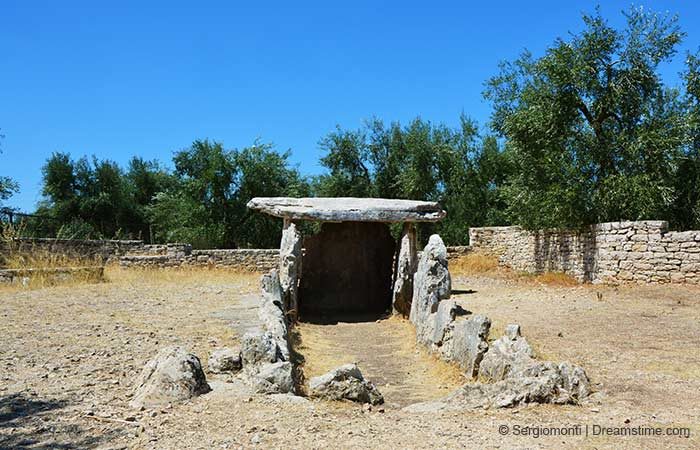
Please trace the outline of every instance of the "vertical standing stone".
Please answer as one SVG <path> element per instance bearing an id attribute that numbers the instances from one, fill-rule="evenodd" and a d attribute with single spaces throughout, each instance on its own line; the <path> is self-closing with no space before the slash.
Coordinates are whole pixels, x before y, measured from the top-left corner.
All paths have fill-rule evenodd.
<path id="1" fill-rule="evenodd" d="M 423 343 L 428 343 L 434 334 L 435 319 L 439 302 L 450 297 L 451 291 L 451 277 L 448 269 L 447 252 L 445 245 L 439 235 L 435 234 L 430 237 L 421 257 L 414 278 L 413 295 L 410 312 L 410 321 L 415 324 L 418 340 Z"/>
<path id="2" fill-rule="evenodd" d="M 301 270 L 302 252 L 302 236 L 294 223 L 285 219 L 280 248 L 279 275 L 280 283 L 282 290 L 285 308 L 289 315 L 292 321 L 295 321 L 298 314 L 298 282 Z"/>
<path id="3" fill-rule="evenodd" d="M 392 301 L 394 313 L 400 314 L 406 316 L 410 314 L 413 292 L 413 278 L 417 268 L 418 262 L 417 256 L 416 233 L 413 223 L 404 223 L 397 260 L 393 290 L 393 297 Z"/>

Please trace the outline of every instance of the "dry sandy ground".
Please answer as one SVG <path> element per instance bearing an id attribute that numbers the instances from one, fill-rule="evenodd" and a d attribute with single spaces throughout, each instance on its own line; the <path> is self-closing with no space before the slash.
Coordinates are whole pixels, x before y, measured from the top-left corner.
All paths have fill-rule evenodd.
<path id="1" fill-rule="evenodd" d="M 144 363 L 165 345 L 180 344 L 198 354 L 204 363 L 213 348 L 235 342 L 254 310 L 247 299 L 258 289 L 258 277 L 219 272 L 111 272 L 112 282 L 93 285 L 67 286 L 28 291 L 0 290 L 0 448 L 293 448 L 700 448 L 700 289 L 687 287 L 551 287 L 496 277 L 454 277 L 464 308 L 493 318 L 495 338 L 507 323 L 518 322 L 541 357 L 576 362 L 586 369 L 598 392 L 585 404 L 577 406 L 534 406 L 518 409 L 411 414 L 400 410 L 407 403 L 438 398 L 461 381 L 454 371 L 413 346 L 411 326 L 398 319 L 328 325 L 302 324 L 299 350 L 306 359 L 305 370 L 310 377 L 342 362 L 359 361 L 367 377 L 375 381 L 387 399 L 386 407 L 363 413 L 361 405 L 312 401 L 295 397 L 253 395 L 237 380 L 209 376 L 214 391 L 191 401 L 156 410 L 132 411 L 127 406 L 132 385 Z M 555 436 L 514 435 L 517 428 L 577 426 L 589 426 L 629 427 L 648 426 L 690 428 L 690 437 Z M 499 434 L 500 426 L 508 426 L 508 434 Z"/>

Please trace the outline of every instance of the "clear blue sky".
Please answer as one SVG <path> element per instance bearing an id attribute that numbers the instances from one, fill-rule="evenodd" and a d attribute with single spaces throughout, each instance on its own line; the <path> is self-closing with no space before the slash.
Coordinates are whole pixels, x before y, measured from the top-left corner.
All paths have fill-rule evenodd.
<path id="1" fill-rule="evenodd" d="M 320 173 L 318 140 L 337 125 L 354 128 L 371 116 L 405 122 L 417 116 L 455 126 L 462 110 L 485 126 L 491 108 L 481 97 L 484 81 L 497 72 L 498 61 L 515 58 L 525 47 L 538 55 L 558 37 L 581 28 L 581 11 L 593 11 L 596 2 L 537 1 L 429 2 L 222 2 L 142 2 L 56 1 L 1 1 L 0 6 L 0 128 L 3 135 L 0 174 L 14 177 L 22 188 L 7 204 L 31 211 L 40 197 L 41 166 L 54 150 L 70 152 L 73 156 L 94 155 L 124 164 L 134 155 L 170 163 L 172 152 L 186 147 L 197 137 L 222 141 L 227 148 L 248 146 L 257 138 L 276 144 L 278 150 L 292 149 L 292 161 L 305 173 Z M 655 10 L 679 13 L 682 27 L 688 33 L 682 51 L 700 47 L 700 2 L 690 1 L 644 1 L 635 3 Z M 601 9 L 614 25 L 624 22 L 620 12 L 632 3 L 607 0 Z M 684 60 L 682 53 L 664 72 L 670 82 L 675 83 Z"/>

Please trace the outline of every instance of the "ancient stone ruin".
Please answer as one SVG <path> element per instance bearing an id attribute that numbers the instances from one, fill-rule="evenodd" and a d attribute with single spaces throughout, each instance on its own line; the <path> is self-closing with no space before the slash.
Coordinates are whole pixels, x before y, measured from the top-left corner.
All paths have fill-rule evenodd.
<path id="1" fill-rule="evenodd" d="M 433 222 L 444 218 L 445 212 L 435 203 L 403 200 L 340 198 L 255 198 L 248 203 L 249 207 L 284 219 L 284 229 L 281 241 L 279 275 L 273 271 L 264 283 L 266 305 L 270 303 L 270 279 L 279 280 L 279 293 L 272 295 L 279 307 L 274 308 L 272 334 L 281 340 L 280 310 L 285 313 L 287 325 L 320 314 L 376 313 L 390 310 L 408 317 L 415 326 L 418 341 L 443 359 L 459 366 L 468 378 L 479 378 L 490 383 L 469 383 L 438 406 L 501 407 L 533 402 L 574 403 L 587 396 L 590 390 L 587 376 L 582 368 L 566 363 L 539 362 L 517 325 L 509 325 L 505 336 L 489 345 L 488 339 L 491 323 L 488 317 L 466 311 L 451 298 L 451 278 L 448 267 L 447 250 L 439 235 L 432 235 L 418 260 L 414 222 Z M 329 397 L 327 390 L 319 389 L 319 385 L 331 384 L 335 397 L 358 398 L 356 386 L 366 386 L 358 368 L 349 367 L 340 368 L 314 380 L 313 390 Z M 312 220 L 322 222 L 320 233 L 303 239 L 296 223 L 301 220 Z M 398 245 L 392 238 L 387 223 L 404 222 Z M 281 342 L 282 353 L 288 352 L 287 342 Z M 289 361 L 282 354 L 281 361 Z"/>
<path id="2" fill-rule="evenodd" d="M 557 363 L 538 360 L 517 324 L 508 325 L 503 337 L 489 343 L 491 320 L 487 317 L 467 310 L 451 297 L 452 282 L 448 266 L 447 249 L 439 235 L 432 235 L 419 257 L 414 222 L 436 222 L 446 215 L 437 203 L 403 200 L 342 198 L 254 198 L 247 204 L 250 208 L 282 218 L 284 222 L 279 255 L 279 266 L 262 277 L 262 293 L 258 307 L 259 328 L 244 333 L 240 349 L 218 349 L 210 356 L 209 364 L 214 373 L 235 372 L 256 392 L 268 394 L 279 393 L 297 394 L 298 374 L 294 363 L 289 330 L 296 322 L 322 318 L 393 312 L 408 318 L 415 327 L 417 341 L 435 355 L 459 367 L 470 382 L 442 400 L 408 406 L 406 410 L 429 411 L 445 409 L 509 407 L 527 403 L 577 403 L 590 394 L 590 384 L 584 369 L 566 362 Z M 206 383 L 197 358 L 179 350 L 159 356 L 146 367 L 136 396 L 143 403 L 158 401 L 157 386 L 166 386 L 176 399 L 206 392 Z M 383 403 L 383 396 L 369 380 L 365 380 L 359 366 L 349 363 L 309 381 L 309 395 L 322 399 L 347 400 L 373 404 Z M 302 236 L 299 224 L 302 220 L 321 222 L 320 231 L 312 236 Z M 387 223 L 404 223 L 397 243 L 393 238 Z"/>
<path id="3" fill-rule="evenodd" d="M 437 203 L 405 200 L 344 198 L 253 198 L 247 207 L 285 219 L 280 251 L 280 279 L 284 293 L 284 304 L 287 312 L 295 317 L 326 315 L 337 313 L 348 314 L 380 313 L 389 310 L 393 304 L 398 311 L 406 313 L 412 293 L 412 272 L 415 268 L 417 259 L 415 222 L 436 222 L 446 215 Z M 309 220 L 322 223 L 319 234 L 302 238 L 296 223 L 301 220 Z M 404 223 L 397 256 L 395 259 L 397 244 L 392 237 L 388 223 Z M 396 259 L 398 270 L 393 270 Z"/>

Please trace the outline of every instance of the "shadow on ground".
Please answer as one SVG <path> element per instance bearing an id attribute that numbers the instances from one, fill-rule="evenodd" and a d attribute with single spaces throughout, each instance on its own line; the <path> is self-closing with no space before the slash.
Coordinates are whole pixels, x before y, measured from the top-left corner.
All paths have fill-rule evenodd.
<path id="1" fill-rule="evenodd" d="M 109 431 L 99 436 L 88 436 L 84 429 L 78 425 L 62 419 L 60 411 L 68 405 L 64 400 L 48 399 L 38 399 L 24 393 L 16 393 L 0 397 L 0 449 L 22 449 L 27 448 L 44 450 L 55 449 L 81 449 L 95 447 L 109 440 L 112 435 Z"/>
<path id="2" fill-rule="evenodd" d="M 306 314 L 300 318 L 300 322 L 322 325 L 335 325 L 339 323 L 352 323 L 375 322 L 379 320 L 385 319 L 391 316 L 390 312 L 374 313 L 347 313 L 340 311 L 336 312 L 323 314 Z"/>

